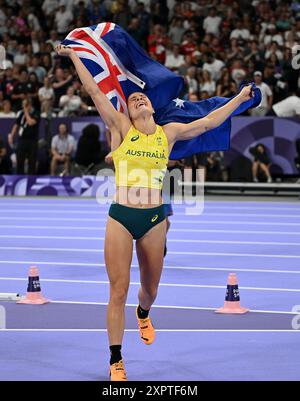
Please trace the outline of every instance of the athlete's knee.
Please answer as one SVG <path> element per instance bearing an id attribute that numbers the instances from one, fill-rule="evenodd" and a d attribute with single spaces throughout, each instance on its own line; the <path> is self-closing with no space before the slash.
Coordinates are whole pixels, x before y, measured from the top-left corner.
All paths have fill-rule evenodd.
<path id="1" fill-rule="evenodd" d="M 110 285 L 110 303 L 117 305 L 124 305 L 126 302 L 128 290 L 128 285 L 123 284 L 118 284 L 116 285 Z"/>
<path id="2" fill-rule="evenodd" d="M 147 296 L 147 298 L 155 300 L 157 296 L 158 290 L 156 286 L 146 286 L 148 287 L 142 286 L 142 290 L 145 296 Z"/>

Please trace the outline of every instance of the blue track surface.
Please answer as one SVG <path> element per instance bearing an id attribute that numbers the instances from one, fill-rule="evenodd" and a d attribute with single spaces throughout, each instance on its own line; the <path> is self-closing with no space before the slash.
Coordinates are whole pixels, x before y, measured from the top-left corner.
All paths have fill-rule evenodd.
<path id="1" fill-rule="evenodd" d="M 264 311 L 277 319 L 300 303 L 300 204 L 285 202 L 249 202 L 207 201 L 203 215 L 187 216 L 183 205 L 175 205 L 171 228 L 168 237 L 168 251 L 156 306 L 188 308 L 217 308 L 223 304 L 228 273 L 237 272 L 242 304 L 254 311 Z M 107 208 L 93 200 L 81 199 L 0 198 L 0 292 L 25 292 L 28 268 L 32 263 L 39 267 L 43 293 L 54 301 L 85 303 L 106 303 L 108 298 L 108 286 L 103 257 L 104 234 Z M 127 332 L 125 336 L 124 353 L 129 380 L 171 380 L 259 380 L 300 379 L 300 365 L 299 330 L 279 331 L 267 330 L 258 318 L 256 331 L 231 332 L 224 328 L 221 317 L 219 331 L 160 331 L 152 347 L 140 345 L 137 332 Z M 23 331 L 20 326 L 16 331 L 0 331 L 0 379 L 13 380 L 106 380 L 108 355 L 106 333 L 100 330 L 95 332 L 87 331 Z M 136 256 L 133 259 L 128 305 L 136 305 L 139 277 Z M 176 366 L 171 373 L 163 366 L 170 360 L 176 360 Z M 47 320 L 47 304 L 44 308 Z"/>

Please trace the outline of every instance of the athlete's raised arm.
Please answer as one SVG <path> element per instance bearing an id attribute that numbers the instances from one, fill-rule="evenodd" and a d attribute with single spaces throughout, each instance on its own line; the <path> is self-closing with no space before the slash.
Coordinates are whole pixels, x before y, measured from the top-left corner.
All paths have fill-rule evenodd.
<path id="1" fill-rule="evenodd" d="M 115 110 L 115 109 L 110 101 L 106 96 L 99 88 L 90 73 L 84 65 L 76 53 L 72 48 L 63 45 L 59 45 L 55 47 L 57 52 L 60 56 L 68 56 L 72 61 L 74 65 L 78 75 L 85 89 L 89 95 L 92 99 L 100 115 L 103 120 L 108 128 L 112 131 L 117 130 L 121 132 L 122 130 L 122 126 L 127 123 L 128 119 L 128 125 L 131 123 L 127 116 Z"/>
<path id="2" fill-rule="evenodd" d="M 246 85 L 241 91 L 241 92 L 226 104 L 218 109 L 211 112 L 207 116 L 186 124 L 180 123 L 169 123 L 164 126 L 164 130 L 173 143 L 179 140 L 188 140 L 219 126 L 244 102 L 250 99 L 253 94 L 252 85 Z"/>

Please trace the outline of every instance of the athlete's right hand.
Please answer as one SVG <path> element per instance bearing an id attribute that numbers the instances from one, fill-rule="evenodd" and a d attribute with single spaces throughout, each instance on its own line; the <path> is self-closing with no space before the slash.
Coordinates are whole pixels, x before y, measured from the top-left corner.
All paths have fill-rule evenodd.
<path id="1" fill-rule="evenodd" d="M 55 47 L 55 51 L 61 56 L 65 56 L 69 57 L 73 54 L 75 53 L 73 49 L 67 46 L 63 45 L 60 44 Z"/>

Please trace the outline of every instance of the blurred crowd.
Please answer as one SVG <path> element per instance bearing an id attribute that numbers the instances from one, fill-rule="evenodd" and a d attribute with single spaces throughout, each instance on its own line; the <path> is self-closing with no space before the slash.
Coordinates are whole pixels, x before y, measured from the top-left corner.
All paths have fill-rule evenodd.
<path id="1" fill-rule="evenodd" d="M 180 1 L 172 0 L 21 0 L 0 0 L 0 42 L 6 49 L 6 71 L 1 71 L 0 82 L 0 117 L 12 117 L 21 107 L 23 98 L 30 98 L 43 117 L 55 115 L 63 116 L 92 114 L 96 111 L 77 78 L 73 68 L 68 61 L 56 57 L 54 48 L 73 28 L 95 24 L 105 21 L 112 21 L 120 25 L 132 35 L 139 44 L 147 50 L 150 56 L 185 78 L 185 86 L 182 95 L 185 99 L 197 100 L 215 96 L 233 96 L 243 81 L 255 81 L 262 91 L 263 99 L 259 108 L 250 112 L 255 115 L 264 115 L 273 110 L 272 105 L 290 96 L 297 96 L 299 84 L 299 70 L 293 69 L 291 63 L 293 46 L 299 43 L 300 31 L 300 5 L 298 1 L 288 0 L 251 1 L 211 0 Z"/>
<path id="2" fill-rule="evenodd" d="M 0 43 L 6 50 L 5 70 L 0 70 L 0 117 L 15 117 L 18 125 L 16 130 L 28 125 L 30 120 L 38 123 L 40 117 L 97 115 L 93 104 L 78 79 L 73 66 L 68 59 L 57 57 L 54 48 L 72 29 L 108 21 L 112 21 L 124 28 L 153 58 L 184 78 L 185 84 L 180 98 L 196 101 L 215 96 L 234 96 L 243 82 L 254 82 L 262 91 L 262 101 L 258 108 L 245 112 L 254 116 L 275 115 L 282 117 L 300 116 L 299 70 L 292 67 L 292 50 L 300 41 L 300 2 L 295 0 L 242 0 L 238 1 L 224 0 L 197 0 L 193 1 L 173 0 L 0 0 Z M 204 166 L 209 174 L 215 174 L 215 166 L 220 165 L 218 175 L 223 174 L 222 155 L 215 154 L 196 157 L 185 162 L 189 166 Z M 37 141 L 37 129 L 32 129 L 22 137 Z M 16 133 L 13 128 L 8 140 L 12 145 Z M 60 159 L 56 153 L 56 163 Z M 63 164 L 68 168 L 66 159 Z M 57 166 L 53 163 L 51 169 Z"/>

